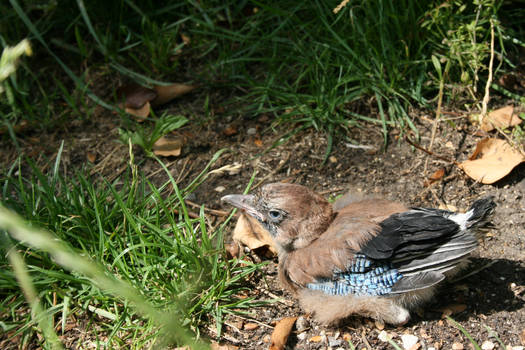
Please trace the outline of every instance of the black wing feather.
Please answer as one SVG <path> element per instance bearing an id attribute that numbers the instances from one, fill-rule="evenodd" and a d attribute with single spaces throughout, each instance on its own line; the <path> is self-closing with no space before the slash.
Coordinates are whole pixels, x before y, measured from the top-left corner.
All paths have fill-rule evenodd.
<path id="1" fill-rule="evenodd" d="M 395 214 L 380 223 L 381 230 L 375 237 L 370 240 L 361 248 L 360 252 L 373 259 L 387 259 L 391 258 L 395 255 L 399 257 L 419 251 L 438 246 L 460 230 L 459 226 L 453 221 L 445 217 L 440 213 L 433 213 L 428 210 L 414 209 L 408 212 Z"/>

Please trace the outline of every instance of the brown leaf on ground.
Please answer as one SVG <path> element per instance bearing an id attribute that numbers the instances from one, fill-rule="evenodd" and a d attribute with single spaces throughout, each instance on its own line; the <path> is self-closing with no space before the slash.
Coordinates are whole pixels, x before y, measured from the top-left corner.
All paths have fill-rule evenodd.
<path id="1" fill-rule="evenodd" d="M 131 83 L 129 84 L 123 85 L 117 89 L 117 97 L 120 101 L 124 101 L 124 107 L 134 109 L 140 109 L 147 102 L 151 101 L 157 97 L 157 93 L 153 90 L 135 83 Z"/>
<path id="2" fill-rule="evenodd" d="M 260 327 L 259 326 L 257 323 L 247 323 L 244 325 L 244 329 L 247 330 L 254 330 Z"/>
<path id="3" fill-rule="evenodd" d="M 320 342 L 323 338 L 322 336 L 318 335 L 316 336 L 314 336 L 309 339 L 310 342 L 314 342 L 316 343 Z"/>
<path id="4" fill-rule="evenodd" d="M 433 173 L 433 174 L 429 176 L 427 180 L 424 181 L 424 186 L 427 187 L 436 182 L 440 180 L 444 177 L 445 173 L 445 168 L 441 168 L 437 170 Z"/>
<path id="5" fill-rule="evenodd" d="M 520 340 L 522 345 L 525 346 L 525 327 L 521 332 L 520 336 Z"/>
<path id="6" fill-rule="evenodd" d="M 223 130 L 223 134 L 226 136 L 232 136 L 237 134 L 238 132 L 236 128 L 232 126 L 229 126 Z"/>
<path id="7" fill-rule="evenodd" d="M 188 85 L 175 83 L 170 85 L 159 85 L 153 86 L 158 96 L 151 102 L 153 106 L 156 106 L 164 104 L 180 96 L 190 92 L 197 87 L 193 85 Z"/>
<path id="8" fill-rule="evenodd" d="M 94 163 L 96 159 L 96 154 L 91 152 L 87 152 L 86 156 L 88 160 L 90 163 Z"/>
<path id="9" fill-rule="evenodd" d="M 147 119 L 149 115 L 151 110 L 151 106 L 149 102 L 146 102 L 141 108 L 135 109 L 128 107 L 125 108 L 125 112 L 135 117 L 136 117 L 137 121 L 142 122 Z"/>
<path id="10" fill-rule="evenodd" d="M 225 248 L 228 256 L 228 258 L 238 258 L 240 255 L 240 247 L 238 243 L 236 242 L 233 242 L 225 244 Z"/>
<path id="11" fill-rule="evenodd" d="M 117 89 L 117 97 L 120 101 L 124 101 L 124 106 L 126 109 L 129 108 L 133 110 L 139 110 L 148 102 L 153 100 L 158 96 L 155 90 L 147 88 L 135 83 L 131 83 L 123 85 Z"/>
<path id="12" fill-rule="evenodd" d="M 488 132 L 496 128 L 505 129 L 519 124 L 523 121 L 515 114 L 513 114 L 514 108 L 513 106 L 507 106 L 502 108 L 492 111 L 484 118 L 481 125 L 481 129 L 486 132 Z"/>
<path id="13" fill-rule="evenodd" d="M 441 319 L 446 317 L 455 314 L 460 313 L 466 310 L 467 309 L 467 305 L 463 304 L 451 304 L 447 306 L 440 309 L 442 313 Z"/>
<path id="14" fill-rule="evenodd" d="M 187 45 L 191 43 L 191 41 L 190 37 L 186 35 L 181 33 L 180 35 L 183 42 L 183 43 Z"/>
<path id="15" fill-rule="evenodd" d="M 235 227 L 233 234 L 233 239 L 238 242 L 242 243 L 252 250 L 260 248 L 264 246 L 268 246 L 270 251 L 275 255 L 277 251 L 269 234 L 262 226 L 258 221 L 250 216 L 241 213 Z"/>
<path id="16" fill-rule="evenodd" d="M 286 317 L 279 321 L 275 327 L 271 337 L 271 344 L 269 348 L 271 350 L 282 350 L 285 348 L 287 340 L 291 332 L 297 317 Z"/>
<path id="17" fill-rule="evenodd" d="M 153 146 L 153 154 L 161 156 L 178 156 L 181 154 L 181 150 L 183 143 L 181 139 L 171 139 L 166 137 L 162 137 L 156 141 Z"/>
<path id="18" fill-rule="evenodd" d="M 484 184 L 491 184 L 499 180 L 508 174 L 512 169 L 525 160 L 524 156 L 520 152 L 516 150 L 503 139 L 487 138 L 478 142 L 475 151 L 469 159 L 459 164 L 459 167 L 471 178 Z"/>
<path id="19" fill-rule="evenodd" d="M 214 342 L 212 342 L 210 346 L 211 349 L 214 350 L 236 350 L 240 348 L 237 346 L 226 344 L 221 344 Z"/>

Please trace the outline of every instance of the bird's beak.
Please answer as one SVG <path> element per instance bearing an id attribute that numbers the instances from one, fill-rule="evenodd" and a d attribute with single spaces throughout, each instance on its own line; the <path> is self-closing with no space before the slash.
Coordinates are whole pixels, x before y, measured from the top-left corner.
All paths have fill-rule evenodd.
<path id="1" fill-rule="evenodd" d="M 257 211 L 255 207 L 256 199 L 254 195 L 243 195 L 233 194 L 231 195 L 227 195 L 221 198 L 221 200 L 237 208 L 244 210 L 248 214 L 253 217 L 262 222 L 264 219 L 263 215 Z"/>

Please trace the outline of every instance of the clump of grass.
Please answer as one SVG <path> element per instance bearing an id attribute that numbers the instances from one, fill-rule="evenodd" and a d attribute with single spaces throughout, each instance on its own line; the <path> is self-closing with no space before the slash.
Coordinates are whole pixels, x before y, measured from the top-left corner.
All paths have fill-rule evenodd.
<path id="1" fill-rule="evenodd" d="M 409 128 L 418 132 L 407 111 L 409 106 L 430 107 L 438 94 L 441 81 L 434 76 L 431 59 L 434 55 L 452 64 L 446 83 L 446 98 L 453 98 L 465 91 L 474 102 L 480 97 L 477 88 L 485 78 L 490 32 L 486 24 L 492 21 L 496 26 L 498 58 L 511 68 L 513 63 L 505 57 L 506 47 L 520 43 L 521 32 L 513 32 L 505 27 L 520 28 L 519 21 L 498 21 L 499 16 L 506 17 L 501 1 L 485 0 L 472 4 L 432 2 L 365 0 L 351 2 L 335 15 L 332 10 L 338 4 L 319 1 L 300 2 L 286 1 L 276 3 L 205 0 L 200 2 L 183 2 L 161 6 L 153 2 L 126 2 L 78 1 L 76 7 L 60 7 L 50 0 L 39 8 L 10 0 L 12 9 L 7 8 L 8 19 L 15 23 L 7 32 L 10 37 L 25 35 L 24 25 L 48 52 L 59 61 L 68 75 L 82 91 L 87 91 L 80 72 L 73 72 L 67 63 L 85 59 L 89 67 L 106 67 L 107 74 L 119 74 L 145 84 L 164 79 L 171 79 L 183 69 L 186 78 L 195 79 L 212 88 L 239 87 L 244 92 L 237 95 L 236 105 L 253 114 L 273 113 L 279 122 L 290 122 L 324 131 L 330 135 L 340 128 L 349 128 L 364 121 L 379 124 L 385 133 L 389 127 Z M 28 81 L 19 87 L 21 103 L 26 109 L 32 105 L 23 95 L 32 84 L 30 75 Z M 89 95 L 99 103 L 105 103 L 94 94 Z M 38 73 L 32 72 L 36 80 L 42 80 Z M 232 107 L 231 114 L 239 112 Z"/>
<path id="2" fill-rule="evenodd" d="M 223 316 L 257 304 L 251 298 L 243 299 L 235 296 L 244 289 L 241 282 L 256 270 L 256 265 L 226 258 L 222 244 L 223 225 L 210 231 L 202 210 L 199 219 L 189 218 L 184 199 L 205 176 L 212 163 L 186 188 L 179 188 L 172 178 L 162 186 L 156 187 L 140 174 L 131 161 L 129 174 L 113 183 L 93 182 L 80 171 L 73 179 L 60 175 L 60 151 L 52 172 L 44 175 L 31 161 L 17 163 L 0 179 L 2 205 L 21 216 L 9 212 L 2 207 L 0 214 L 0 228 L 4 233 L 3 249 L 10 252 L 11 264 L 2 256 L 0 278 L 2 301 L 0 313 L 4 315 L 2 325 L 11 338 L 20 337 L 27 342 L 34 341 L 35 332 L 42 332 L 50 342 L 49 330 L 57 329 L 63 334 L 65 325 L 80 320 L 93 322 L 92 317 L 106 319 L 88 330 L 89 336 L 101 346 L 112 348 L 131 343 L 136 348 L 172 342 L 191 344 L 199 334 L 199 327 L 214 318 L 217 330 L 220 335 Z M 21 282 L 34 313 L 21 313 L 16 310 L 25 304 L 17 280 Z M 166 190 L 171 186 L 173 192 L 168 195 Z"/>

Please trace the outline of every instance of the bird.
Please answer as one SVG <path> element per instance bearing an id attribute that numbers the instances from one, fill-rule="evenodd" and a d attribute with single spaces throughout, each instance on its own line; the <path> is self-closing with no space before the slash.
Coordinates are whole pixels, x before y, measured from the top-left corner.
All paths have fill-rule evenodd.
<path id="1" fill-rule="evenodd" d="M 326 325 L 339 325 L 353 315 L 359 315 L 394 325 L 404 325 L 411 319 L 410 312 L 432 298 L 439 283 L 453 276 L 468 264 L 468 257 L 477 248 L 480 230 L 488 223 L 496 205 L 492 196 L 479 199 L 473 203 L 467 212 L 462 213 L 439 209 L 408 207 L 401 203 L 379 198 L 369 198 L 347 194 L 333 204 L 307 187 L 290 183 L 271 183 L 263 186 L 253 194 L 232 194 L 221 197 L 222 201 L 242 210 L 257 220 L 268 232 L 278 249 L 278 273 L 281 284 L 297 298 L 301 307 L 319 322 Z"/>

